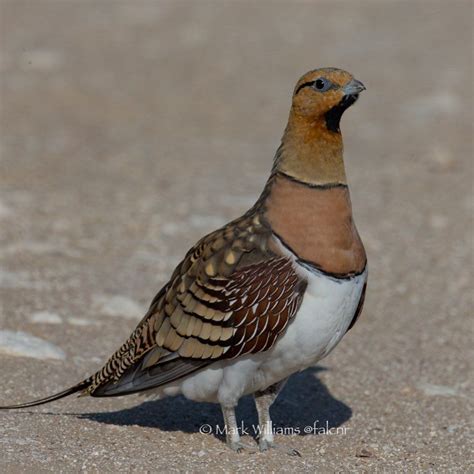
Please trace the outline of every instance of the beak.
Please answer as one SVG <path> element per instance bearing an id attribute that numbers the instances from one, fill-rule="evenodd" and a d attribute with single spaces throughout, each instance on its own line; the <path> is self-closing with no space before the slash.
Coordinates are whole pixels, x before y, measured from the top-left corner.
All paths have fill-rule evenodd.
<path id="1" fill-rule="evenodd" d="M 344 94 L 345 95 L 355 95 L 360 93 L 361 91 L 366 90 L 366 88 L 363 83 L 355 79 L 353 79 L 343 88 Z"/>

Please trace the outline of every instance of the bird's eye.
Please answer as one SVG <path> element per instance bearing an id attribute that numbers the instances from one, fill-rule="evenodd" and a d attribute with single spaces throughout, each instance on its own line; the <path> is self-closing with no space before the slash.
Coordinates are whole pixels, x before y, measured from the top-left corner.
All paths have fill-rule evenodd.
<path id="1" fill-rule="evenodd" d="M 323 92 L 329 89 L 330 85 L 330 82 L 323 78 L 319 78 L 314 81 L 314 88 L 321 92 Z"/>

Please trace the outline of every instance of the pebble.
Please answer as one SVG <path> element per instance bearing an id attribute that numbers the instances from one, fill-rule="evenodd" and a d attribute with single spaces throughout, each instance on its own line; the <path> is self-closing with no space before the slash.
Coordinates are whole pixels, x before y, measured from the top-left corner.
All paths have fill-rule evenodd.
<path id="1" fill-rule="evenodd" d="M 128 297 L 120 295 L 109 296 L 103 295 L 96 295 L 94 299 L 94 304 L 101 313 L 106 316 L 116 317 L 117 316 L 129 319 L 139 319 L 145 313 L 145 309 Z"/>
<path id="2" fill-rule="evenodd" d="M 4 331 L 0 331 L 0 353 L 20 357 L 29 357 L 39 359 L 48 359 L 65 360 L 66 355 L 62 349 L 49 342 L 24 332 L 18 331 L 2 330 Z"/>
<path id="3" fill-rule="evenodd" d="M 62 323 L 62 319 L 58 314 L 46 311 L 39 311 L 41 312 L 36 312 L 32 314 L 29 318 L 31 322 L 35 323 L 56 324 L 60 324 Z"/>
<path id="4" fill-rule="evenodd" d="M 421 390 L 425 395 L 432 396 L 458 396 L 458 391 L 456 388 L 447 386 L 439 385 L 428 383 L 421 382 L 417 384 L 417 388 Z"/>

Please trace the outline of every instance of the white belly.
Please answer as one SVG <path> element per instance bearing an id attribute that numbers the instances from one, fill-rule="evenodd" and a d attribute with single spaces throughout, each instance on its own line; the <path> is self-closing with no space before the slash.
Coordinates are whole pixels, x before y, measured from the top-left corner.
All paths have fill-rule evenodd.
<path id="1" fill-rule="evenodd" d="M 271 358 L 263 365 L 273 368 L 281 365 L 293 372 L 309 367 L 328 354 L 337 344 L 347 331 L 357 309 L 367 277 L 367 268 L 362 274 L 346 280 L 338 280 L 319 273 L 306 272 L 308 283 L 302 304 L 293 322 L 288 326 L 287 330 L 271 351 Z"/>
<path id="2" fill-rule="evenodd" d="M 157 390 L 155 396 L 183 394 L 192 400 L 218 402 L 229 405 L 236 404 L 240 396 L 262 390 L 294 373 L 311 366 L 324 357 L 336 346 L 346 332 L 355 314 L 367 276 L 367 268 L 362 274 L 346 280 L 331 278 L 319 272 L 311 271 L 295 263 L 295 269 L 308 280 L 308 285 L 299 311 L 272 349 L 264 353 L 247 355 L 234 360 L 217 362 L 200 371 L 170 385 Z"/>

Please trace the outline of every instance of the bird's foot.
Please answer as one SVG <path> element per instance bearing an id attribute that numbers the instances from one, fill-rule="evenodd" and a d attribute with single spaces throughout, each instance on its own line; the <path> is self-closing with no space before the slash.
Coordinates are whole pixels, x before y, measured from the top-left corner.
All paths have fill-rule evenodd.
<path id="1" fill-rule="evenodd" d="M 248 452 L 250 453 L 254 453 L 258 450 L 255 447 L 248 445 L 245 444 L 240 441 L 228 441 L 227 444 L 229 448 L 238 453 Z"/>
<path id="2" fill-rule="evenodd" d="M 264 440 L 266 439 L 262 439 L 260 440 L 259 441 L 259 448 L 261 452 L 268 451 L 266 450 L 272 449 L 276 449 L 281 451 L 291 456 L 294 456 L 301 457 L 301 455 L 299 451 L 293 448 L 277 444 L 272 441 Z"/>

